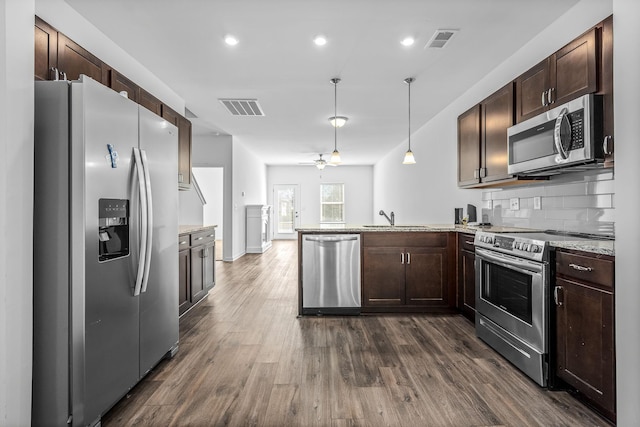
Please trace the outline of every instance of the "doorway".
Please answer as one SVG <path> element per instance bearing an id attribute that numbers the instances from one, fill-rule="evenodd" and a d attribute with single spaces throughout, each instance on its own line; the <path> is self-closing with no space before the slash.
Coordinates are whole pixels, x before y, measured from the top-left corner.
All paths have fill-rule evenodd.
<path id="1" fill-rule="evenodd" d="M 297 235 L 295 230 L 300 224 L 300 190 L 298 184 L 274 184 L 273 189 L 274 213 L 274 239 L 296 239 Z"/>
<path id="2" fill-rule="evenodd" d="M 215 261 L 223 261 L 223 218 L 224 168 L 220 167 L 195 167 L 191 169 L 197 181 L 204 199 L 206 202 L 203 206 L 203 224 L 208 225 L 216 225 Z"/>

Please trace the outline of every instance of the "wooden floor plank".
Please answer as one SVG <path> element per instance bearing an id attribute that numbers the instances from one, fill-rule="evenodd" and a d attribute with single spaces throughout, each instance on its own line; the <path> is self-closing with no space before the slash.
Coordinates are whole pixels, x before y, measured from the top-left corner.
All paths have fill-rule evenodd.
<path id="1" fill-rule="evenodd" d="M 370 427 L 386 426 L 607 426 L 605 422 L 567 393 L 547 390 L 538 386 L 475 336 L 474 326 L 460 315 L 391 315 L 297 317 L 297 247 L 295 241 L 275 241 L 272 249 L 263 254 L 249 254 L 232 263 L 217 262 L 216 285 L 207 297 L 180 319 L 180 349 L 173 359 L 163 361 L 102 419 L 102 426 L 300 426 Z"/>

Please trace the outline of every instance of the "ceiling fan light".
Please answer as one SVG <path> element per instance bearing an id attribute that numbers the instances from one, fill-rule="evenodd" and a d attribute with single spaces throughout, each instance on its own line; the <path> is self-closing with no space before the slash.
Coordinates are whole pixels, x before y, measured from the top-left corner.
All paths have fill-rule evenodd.
<path id="1" fill-rule="evenodd" d="M 317 169 L 322 170 L 325 168 L 326 164 L 325 162 L 316 162 L 316 165 Z"/>
<path id="2" fill-rule="evenodd" d="M 403 162 L 403 164 L 416 164 L 416 161 L 413 152 L 410 150 L 408 150 L 405 154 Z"/>
<path id="3" fill-rule="evenodd" d="M 337 165 L 342 163 L 341 160 L 340 154 L 336 148 L 332 153 L 330 160 L 330 163 Z"/>
<path id="4" fill-rule="evenodd" d="M 339 128 L 344 126 L 348 120 L 348 117 L 344 116 L 333 116 L 328 119 L 330 123 L 333 127 L 335 127 Z"/>

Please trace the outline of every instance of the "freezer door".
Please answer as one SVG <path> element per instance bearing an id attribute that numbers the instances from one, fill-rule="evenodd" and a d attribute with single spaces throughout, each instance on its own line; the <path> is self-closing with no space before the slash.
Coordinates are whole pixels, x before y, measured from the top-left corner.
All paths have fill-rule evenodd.
<path id="1" fill-rule="evenodd" d="M 135 253 L 106 260 L 100 256 L 99 246 L 109 237 L 101 229 L 100 199 L 130 200 L 130 189 L 132 178 L 132 152 L 138 141 L 137 105 L 106 87 L 85 77 L 82 82 L 72 82 L 71 87 L 71 216 L 72 314 L 72 369 L 73 425 L 83 425 L 93 423 L 131 388 L 139 379 L 139 336 L 138 323 L 139 313 L 138 298 L 133 297 Z M 135 225 L 138 214 L 134 203 L 129 203 L 128 222 Z M 115 207 L 117 211 L 109 221 L 117 226 L 122 220 L 122 206 Z M 129 247 L 137 248 L 136 234 L 129 232 Z"/>
<path id="2" fill-rule="evenodd" d="M 140 106 L 139 115 L 140 149 L 146 156 L 150 176 L 152 223 L 152 238 L 150 270 L 145 291 L 140 294 L 140 372 L 143 376 L 168 353 L 177 347 L 178 340 L 178 186 L 176 177 L 178 156 L 178 132 L 176 127 Z"/>

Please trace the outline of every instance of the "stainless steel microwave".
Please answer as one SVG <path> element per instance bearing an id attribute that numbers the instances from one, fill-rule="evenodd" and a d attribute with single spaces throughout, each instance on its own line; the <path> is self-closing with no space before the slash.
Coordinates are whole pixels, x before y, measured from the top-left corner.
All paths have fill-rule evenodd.
<path id="1" fill-rule="evenodd" d="M 602 98 L 592 94 L 588 94 L 508 128 L 508 173 L 515 175 L 546 175 L 568 171 L 580 165 L 590 168 L 602 166 L 604 158 L 604 152 L 602 144 L 603 133 Z"/>

